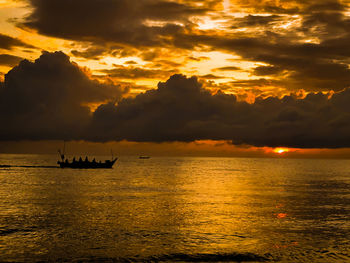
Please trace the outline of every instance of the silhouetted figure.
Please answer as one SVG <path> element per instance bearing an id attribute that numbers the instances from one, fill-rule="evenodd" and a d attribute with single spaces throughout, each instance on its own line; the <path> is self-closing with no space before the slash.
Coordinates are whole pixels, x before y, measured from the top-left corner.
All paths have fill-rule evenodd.
<path id="1" fill-rule="evenodd" d="M 87 163 L 89 162 L 88 159 L 87 155 L 84 161 Z"/>
<path id="2" fill-rule="evenodd" d="M 82 158 L 80 156 L 79 158 L 79 163 L 83 162 L 82 161 Z"/>
<path id="3" fill-rule="evenodd" d="M 73 157 L 72 163 L 75 163 L 76 161 L 75 157 Z"/>

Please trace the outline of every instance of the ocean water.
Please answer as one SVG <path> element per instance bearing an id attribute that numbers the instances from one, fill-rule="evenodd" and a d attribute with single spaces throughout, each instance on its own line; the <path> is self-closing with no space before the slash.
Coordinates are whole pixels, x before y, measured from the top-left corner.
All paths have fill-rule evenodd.
<path id="1" fill-rule="evenodd" d="M 0 155 L 0 262 L 36 262 L 40 261 L 81 262 L 350 262 L 350 160 L 257 159 L 249 158 L 211 158 L 155 157 L 144 160 L 133 157 L 120 157 L 113 169 L 97 170 L 76 170 L 55 168 L 57 157 L 53 155 Z"/>

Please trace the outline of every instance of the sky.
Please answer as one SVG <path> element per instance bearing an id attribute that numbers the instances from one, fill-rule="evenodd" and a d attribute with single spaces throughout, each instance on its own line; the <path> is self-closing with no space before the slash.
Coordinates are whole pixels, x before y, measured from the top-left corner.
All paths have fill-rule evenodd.
<path id="1" fill-rule="evenodd" d="M 88 145 L 97 152 L 112 146 L 122 153 L 169 154 L 235 156 L 323 156 L 350 157 L 350 48 L 350 1 L 326 0 L 207 0 L 14 0 L 0 0 L 0 152 L 51 152 L 62 140 L 71 141 L 72 148 L 78 151 Z"/>

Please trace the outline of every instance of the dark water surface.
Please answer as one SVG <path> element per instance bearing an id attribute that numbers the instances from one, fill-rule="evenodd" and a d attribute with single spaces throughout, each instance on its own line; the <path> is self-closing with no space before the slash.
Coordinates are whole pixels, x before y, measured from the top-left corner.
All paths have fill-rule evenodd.
<path id="1" fill-rule="evenodd" d="M 143 160 L 133 157 L 121 157 L 112 170 L 74 170 L 53 168 L 57 160 L 55 155 L 0 155 L 0 261 L 31 262 L 35 261 L 124 262 L 274 262 L 350 262 L 350 160 L 315 160 L 216 158 L 154 158 Z"/>

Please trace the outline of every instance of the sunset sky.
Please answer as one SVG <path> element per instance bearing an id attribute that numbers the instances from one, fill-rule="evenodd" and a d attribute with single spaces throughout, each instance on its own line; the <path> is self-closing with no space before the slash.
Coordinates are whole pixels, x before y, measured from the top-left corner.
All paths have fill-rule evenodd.
<path id="1" fill-rule="evenodd" d="M 71 146 L 77 151 L 88 147 L 102 153 L 104 148 L 114 147 L 121 154 L 173 154 L 239 156 L 262 156 L 349 157 L 350 151 L 350 1 L 322 0 L 184 0 L 180 1 L 160 0 L 0 0 L 0 152 L 51 152 L 64 140 L 72 141 Z"/>

